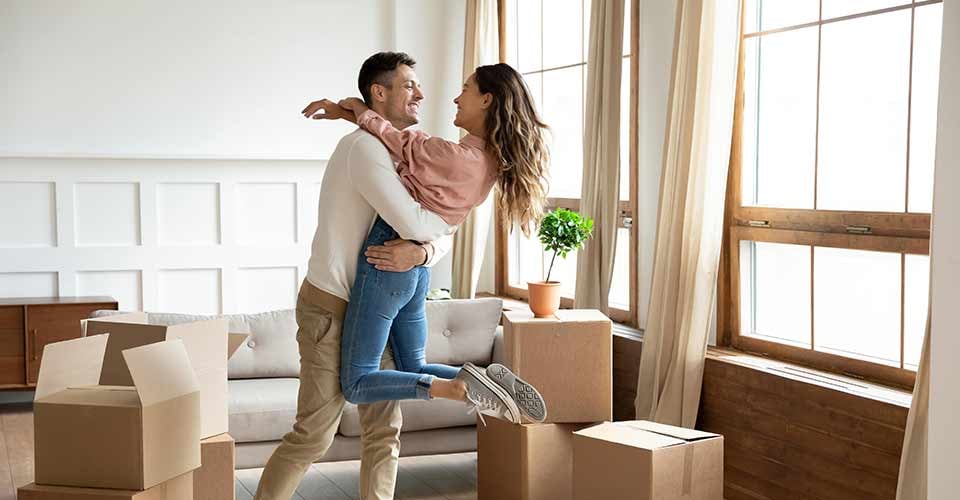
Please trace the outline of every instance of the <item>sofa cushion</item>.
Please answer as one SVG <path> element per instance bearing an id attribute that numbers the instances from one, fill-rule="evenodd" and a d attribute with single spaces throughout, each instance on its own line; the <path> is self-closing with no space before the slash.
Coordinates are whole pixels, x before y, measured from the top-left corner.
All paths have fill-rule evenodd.
<path id="1" fill-rule="evenodd" d="M 459 366 L 469 361 L 476 364 L 485 366 L 490 363 L 493 349 L 493 341 L 502 313 L 502 300 L 497 298 L 427 301 L 426 314 L 428 321 L 428 336 L 426 352 L 427 362 Z"/>
<path id="2" fill-rule="evenodd" d="M 439 399 L 432 400 L 400 400 L 400 405 L 403 423 L 401 432 L 406 432 L 472 425 L 476 424 L 476 414 L 467 412 L 468 406 L 462 402 Z M 354 404 L 348 402 L 342 417 L 339 430 L 340 434 L 350 437 L 356 437 L 361 435 L 361 428 L 358 407 Z"/>
<path id="3" fill-rule="evenodd" d="M 296 338 L 297 326 L 294 309 L 252 314 L 236 314 L 215 316 L 167 313 L 148 313 L 148 321 L 153 324 L 167 325 L 216 318 L 226 318 L 229 322 L 229 332 L 234 333 L 246 333 L 250 334 L 246 341 L 230 359 L 228 365 L 228 378 L 299 377 L 299 353 Z M 93 316 L 98 317 L 121 313 L 117 311 L 96 311 Z"/>
<path id="4" fill-rule="evenodd" d="M 237 442 L 249 442 L 278 440 L 291 430 L 296 418 L 299 386 L 299 380 L 295 378 L 267 378 L 263 379 L 238 379 L 229 381 L 229 432 Z"/>

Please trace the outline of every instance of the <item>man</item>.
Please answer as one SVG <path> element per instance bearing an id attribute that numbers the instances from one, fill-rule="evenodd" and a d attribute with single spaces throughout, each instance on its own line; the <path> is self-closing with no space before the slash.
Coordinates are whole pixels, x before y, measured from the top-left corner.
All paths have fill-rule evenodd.
<path id="1" fill-rule="evenodd" d="M 406 240 L 433 242 L 424 244 L 398 240 L 367 250 L 368 261 L 385 271 L 406 271 L 417 265 L 432 266 L 451 248 L 454 227 L 448 225 L 438 216 L 423 209 L 406 193 L 387 150 L 375 137 L 358 129 L 340 140 L 326 167 L 319 198 L 319 223 L 314 237 L 307 277 L 301 288 L 296 309 L 301 367 L 296 423 L 269 460 L 264 470 L 255 496 L 257 500 L 289 500 L 309 466 L 327 451 L 338 428 L 345 402 L 340 390 L 339 375 L 341 326 L 357 264 L 357 258 L 369 230 L 378 214 Z M 365 500 L 387 500 L 393 498 L 399 454 L 399 436 L 402 420 L 397 400 L 358 406 L 362 430 L 362 452 L 360 476 L 360 499 Z M 366 104 L 400 130 L 417 124 L 419 108 L 423 95 L 412 71 L 415 62 L 403 53 L 377 53 L 366 60 L 361 68 L 358 83 Z M 384 356 L 384 368 L 394 368 L 388 351 Z"/>

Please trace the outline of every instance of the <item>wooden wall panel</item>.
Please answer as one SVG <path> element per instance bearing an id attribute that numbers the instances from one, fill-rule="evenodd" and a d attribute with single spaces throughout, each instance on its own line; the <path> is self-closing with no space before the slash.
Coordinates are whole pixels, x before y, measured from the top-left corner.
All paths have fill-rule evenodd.
<path id="1" fill-rule="evenodd" d="M 725 499 L 733 500 L 893 500 L 895 496 L 900 454 L 908 410 L 904 404 L 863 397 L 839 387 L 833 388 L 722 359 L 709 354 L 705 366 L 698 428 L 723 434 L 725 439 Z M 614 335 L 614 420 L 634 420 L 633 409 L 642 343 L 636 339 Z"/>
<path id="2" fill-rule="evenodd" d="M 878 500 L 895 498 L 899 460 L 908 408 L 901 404 L 872 399 L 848 392 L 840 386 L 832 388 L 725 360 L 708 355 L 705 367 L 698 428 L 723 434 L 725 438 L 725 494 L 727 498 L 847 500 Z"/>

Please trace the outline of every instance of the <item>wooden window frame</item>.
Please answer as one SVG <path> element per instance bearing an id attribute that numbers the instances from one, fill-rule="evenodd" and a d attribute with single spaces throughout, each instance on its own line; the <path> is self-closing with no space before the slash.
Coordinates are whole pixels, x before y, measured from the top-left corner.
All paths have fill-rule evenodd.
<path id="1" fill-rule="evenodd" d="M 931 214 L 909 212 L 909 162 L 910 113 L 908 108 L 906 173 L 907 177 L 904 212 L 871 212 L 773 208 L 742 205 L 742 138 L 745 97 L 744 43 L 740 47 L 733 136 L 726 196 L 724 223 L 724 236 L 718 282 L 718 344 L 747 352 L 912 390 L 916 377 L 916 372 L 904 368 L 904 323 L 902 311 L 904 296 L 903 274 L 905 254 L 929 255 Z M 814 350 L 813 309 L 813 268 L 811 264 L 811 347 L 807 348 L 789 345 L 740 334 L 740 241 L 751 241 L 901 253 L 901 281 L 900 366 L 896 367 Z M 943 0 L 928 0 L 806 24 L 742 35 L 741 41 L 757 36 L 906 9 L 912 9 L 938 3 Z M 851 229 L 869 227 L 869 234 L 852 234 Z M 913 100 L 911 83 L 908 106 Z M 911 82 L 913 41 L 911 36 Z M 814 174 L 816 181 L 817 163 L 815 159 Z M 819 108 L 819 76 L 817 104 Z M 819 110 L 816 118 L 819 129 Z M 816 207 L 816 182 L 814 193 Z"/>
<path id="2" fill-rule="evenodd" d="M 608 313 L 613 321 L 637 328 L 638 308 L 638 245 L 636 217 L 638 202 L 638 129 L 639 115 L 638 111 L 639 79 L 639 0 L 625 0 L 629 3 L 631 24 L 630 45 L 630 57 L 629 122 L 629 141 L 630 201 L 619 201 L 618 228 L 627 228 L 630 232 L 629 257 L 629 309 L 610 307 Z M 510 238 L 510 228 L 497 224 L 495 232 L 495 288 L 498 295 L 525 301 L 530 300 L 527 289 L 510 285 L 509 274 L 508 246 Z M 500 61 L 507 62 L 507 47 L 506 0 L 498 0 Z M 564 208 L 580 211 L 580 198 L 557 198 L 548 198 L 547 209 Z M 561 300 L 561 308 L 574 308 L 573 297 L 564 296 Z M 575 64 L 552 68 L 545 68 L 537 73 L 581 65 Z M 634 223 L 627 224 L 628 219 Z"/>

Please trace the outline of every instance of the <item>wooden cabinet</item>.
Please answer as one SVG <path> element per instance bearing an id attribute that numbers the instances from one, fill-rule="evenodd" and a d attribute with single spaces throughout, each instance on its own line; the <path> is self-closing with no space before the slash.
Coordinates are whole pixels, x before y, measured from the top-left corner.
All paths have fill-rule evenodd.
<path id="1" fill-rule="evenodd" d="M 118 302 L 110 297 L 61 297 L 49 298 L 0 299 L 0 389 L 9 389 L 35 387 L 44 346 L 50 343 L 81 337 L 80 320 L 88 318 L 93 311 L 104 309 L 117 310 Z"/>

